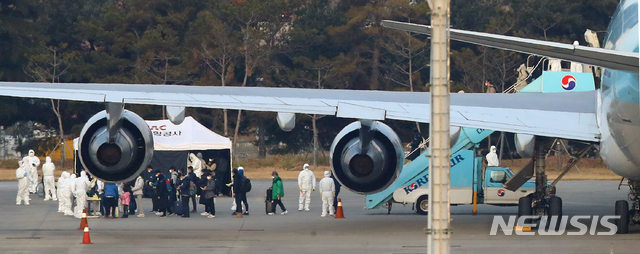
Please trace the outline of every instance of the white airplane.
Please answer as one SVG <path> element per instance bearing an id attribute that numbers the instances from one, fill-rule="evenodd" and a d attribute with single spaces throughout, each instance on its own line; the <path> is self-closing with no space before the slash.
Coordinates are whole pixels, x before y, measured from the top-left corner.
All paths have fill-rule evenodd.
<path id="1" fill-rule="evenodd" d="M 148 165 L 153 153 L 153 142 L 151 132 L 145 122 L 133 112 L 124 110 L 124 104 L 167 105 L 170 118 L 174 123 L 180 123 L 184 116 L 184 107 L 219 108 L 279 112 L 278 121 L 283 129 L 291 129 L 296 113 L 335 115 L 339 117 L 362 119 L 344 128 L 334 140 L 331 151 L 331 165 L 335 175 L 345 187 L 357 192 L 370 193 L 386 188 L 397 178 L 404 161 L 401 142 L 391 128 L 378 121 L 388 119 L 430 122 L 429 93 L 244 87 L 212 87 L 165 85 L 0 82 L 0 96 L 61 99 L 80 101 L 105 102 L 106 110 L 94 115 L 85 125 L 81 133 L 79 150 L 82 163 L 94 176 L 110 182 L 128 181 L 134 178 Z M 622 0 L 612 20 L 603 49 L 451 29 L 451 39 L 605 67 L 601 87 L 598 91 L 544 94 L 451 94 L 451 125 L 517 133 L 519 135 L 533 135 L 599 142 L 601 156 L 611 170 L 628 179 L 632 190 L 632 208 L 629 212 L 627 201 L 616 201 L 616 210 L 627 211 L 619 223 L 619 233 L 621 224 L 640 223 L 640 107 L 638 85 L 638 0 Z M 382 25 L 419 33 L 429 33 L 429 26 L 386 21 Z M 549 196 L 547 191 L 546 196 L 528 200 L 530 210 L 532 203 L 548 207 Z"/>

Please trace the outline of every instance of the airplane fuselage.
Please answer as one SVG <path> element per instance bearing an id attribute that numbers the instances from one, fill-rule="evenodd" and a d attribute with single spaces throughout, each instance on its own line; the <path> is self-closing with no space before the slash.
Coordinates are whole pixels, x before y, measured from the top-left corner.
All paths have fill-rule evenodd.
<path id="1" fill-rule="evenodd" d="M 640 108 L 639 73 L 635 73 L 617 70 L 605 69 L 602 76 L 602 87 L 600 91 L 598 114 L 602 137 L 600 153 L 604 161 L 611 170 L 617 174 L 632 180 L 640 180 Z M 610 23 L 605 40 L 604 48 L 622 51 L 638 52 L 639 43 L 638 24 L 638 0 L 623 0 L 619 5 Z"/>

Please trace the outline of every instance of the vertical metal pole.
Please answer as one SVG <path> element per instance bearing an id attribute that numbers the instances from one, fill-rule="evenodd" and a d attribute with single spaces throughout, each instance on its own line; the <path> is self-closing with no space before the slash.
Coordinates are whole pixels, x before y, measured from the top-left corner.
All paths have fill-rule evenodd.
<path id="1" fill-rule="evenodd" d="M 449 94 L 449 15 L 450 0 L 430 0 L 432 33 L 431 40 L 431 67 L 430 71 L 431 77 L 431 117 L 430 136 L 431 140 L 430 153 L 430 178 L 429 185 L 430 191 L 428 221 L 428 254 L 446 254 L 450 252 L 450 223 L 449 184 L 450 174 L 449 113 L 450 109 Z"/>

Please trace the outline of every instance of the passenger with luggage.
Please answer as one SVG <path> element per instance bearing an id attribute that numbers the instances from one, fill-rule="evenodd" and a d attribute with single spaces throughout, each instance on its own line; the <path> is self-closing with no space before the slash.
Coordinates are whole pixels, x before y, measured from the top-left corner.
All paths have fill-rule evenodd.
<path id="1" fill-rule="evenodd" d="M 273 171 L 271 175 L 273 179 L 272 184 L 272 202 L 274 205 L 274 212 L 269 213 L 268 215 L 274 215 L 275 211 L 275 205 L 279 205 L 282 211 L 280 215 L 284 215 L 288 213 L 281 200 L 281 199 L 284 195 L 282 179 L 279 177 L 277 171 Z"/>

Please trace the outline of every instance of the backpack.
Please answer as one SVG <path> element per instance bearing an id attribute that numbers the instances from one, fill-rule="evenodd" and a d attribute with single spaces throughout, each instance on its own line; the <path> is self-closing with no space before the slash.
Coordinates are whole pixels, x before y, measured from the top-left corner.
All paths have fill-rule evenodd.
<path id="1" fill-rule="evenodd" d="M 251 184 L 251 183 L 250 179 L 249 179 L 245 177 L 243 180 L 243 184 L 245 192 L 250 192 L 252 187 Z"/>
<path id="2" fill-rule="evenodd" d="M 172 191 L 172 188 L 169 180 L 168 180 L 164 183 L 166 183 L 167 191 L 170 192 Z"/>

